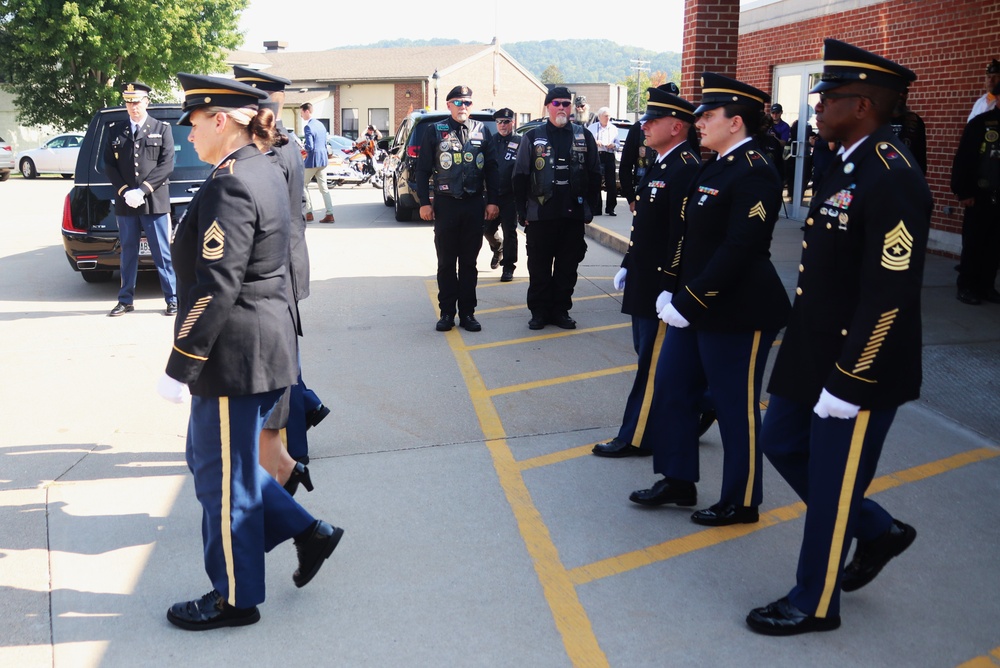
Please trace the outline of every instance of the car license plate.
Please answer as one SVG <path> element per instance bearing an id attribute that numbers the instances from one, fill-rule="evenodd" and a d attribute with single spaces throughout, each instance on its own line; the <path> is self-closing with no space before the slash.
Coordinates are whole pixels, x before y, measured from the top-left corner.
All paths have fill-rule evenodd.
<path id="1" fill-rule="evenodd" d="M 150 248 L 147 239 L 141 238 L 139 244 L 139 250 L 138 254 L 141 256 L 150 256 L 151 254 Z"/>

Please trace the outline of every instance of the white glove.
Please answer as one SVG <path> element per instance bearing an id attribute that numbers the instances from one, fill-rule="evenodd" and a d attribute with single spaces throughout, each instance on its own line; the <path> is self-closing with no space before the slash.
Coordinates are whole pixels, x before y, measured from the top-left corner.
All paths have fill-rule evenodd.
<path id="1" fill-rule="evenodd" d="M 670 326 L 680 328 L 684 328 L 689 326 L 690 322 L 685 319 L 676 309 L 672 304 L 668 303 L 661 311 L 659 315 L 660 319 Z"/>
<path id="2" fill-rule="evenodd" d="M 625 267 L 619 269 L 614 278 L 613 283 L 615 290 L 620 291 L 624 289 L 627 271 Z"/>
<path id="3" fill-rule="evenodd" d="M 656 312 L 658 316 L 661 313 L 664 307 L 670 303 L 672 299 L 672 293 L 667 291 L 662 291 L 658 296 L 656 300 Z"/>
<path id="4" fill-rule="evenodd" d="M 137 208 L 143 205 L 145 197 L 144 193 L 141 189 L 138 188 L 129 190 L 124 193 L 124 198 L 127 205 L 132 208 Z"/>
<path id="5" fill-rule="evenodd" d="M 181 404 L 186 402 L 189 398 L 190 394 L 188 386 L 176 380 L 165 373 L 159 379 L 157 383 L 157 393 L 164 399 L 173 403 Z"/>
<path id="6" fill-rule="evenodd" d="M 842 419 L 852 419 L 858 416 L 860 406 L 852 404 L 840 399 L 823 389 L 818 401 L 814 407 L 813 412 L 821 418 L 825 418 L 830 417 Z"/>

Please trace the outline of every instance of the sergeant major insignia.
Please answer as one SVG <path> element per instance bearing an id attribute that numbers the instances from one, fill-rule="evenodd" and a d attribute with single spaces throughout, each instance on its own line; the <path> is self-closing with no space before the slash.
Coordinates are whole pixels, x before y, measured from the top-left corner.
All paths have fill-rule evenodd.
<path id="1" fill-rule="evenodd" d="M 222 259 L 224 253 L 225 233 L 216 219 L 206 231 L 203 238 L 202 251 L 202 256 L 205 261 L 212 261 Z"/>
<path id="2" fill-rule="evenodd" d="M 913 238 L 906 228 L 904 223 L 901 219 L 898 224 L 885 235 L 881 263 L 882 267 L 891 271 L 904 271 L 908 269 L 912 253 L 913 243 Z"/>

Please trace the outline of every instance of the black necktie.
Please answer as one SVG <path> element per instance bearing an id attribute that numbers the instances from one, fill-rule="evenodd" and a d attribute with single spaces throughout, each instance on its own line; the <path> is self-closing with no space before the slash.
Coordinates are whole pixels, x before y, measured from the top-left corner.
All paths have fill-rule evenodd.
<path id="1" fill-rule="evenodd" d="M 463 146 L 467 143 L 468 137 L 468 127 L 464 124 L 460 124 L 458 130 L 458 135 L 460 142 Z"/>

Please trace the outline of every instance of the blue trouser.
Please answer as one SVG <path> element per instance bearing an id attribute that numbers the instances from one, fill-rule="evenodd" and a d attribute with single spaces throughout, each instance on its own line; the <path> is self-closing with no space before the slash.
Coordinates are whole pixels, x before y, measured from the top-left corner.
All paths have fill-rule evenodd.
<path id="1" fill-rule="evenodd" d="M 663 422 L 663 433 L 670 433 L 670 439 L 657 439 L 654 443 L 654 471 L 667 477 L 693 482 L 699 481 L 698 428 L 706 391 L 710 392 L 716 412 L 724 450 L 724 457 L 720 503 L 756 507 L 762 502 L 761 453 L 756 444 L 761 422 L 759 400 L 767 357 L 777 331 L 735 332 L 712 332 L 668 326 L 656 374 L 665 378 L 654 396 L 655 423 Z"/>
<path id="2" fill-rule="evenodd" d="M 315 520 L 258 464 L 260 432 L 283 390 L 275 390 L 259 394 L 231 397 L 208 397 L 192 396 L 186 451 L 187 463 L 194 476 L 196 494 L 203 508 L 202 526 L 205 568 L 214 588 L 234 607 L 247 608 L 263 602 L 265 597 L 264 554 L 280 543 L 305 531 Z"/>
<path id="3" fill-rule="evenodd" d="M 619 441 L 641 447 L 647 428 L 654 390 L 656 363 L 667 326 L 657 318 L 650 318 L 638 316 L 632 316 L 633 345 L 638 357 L 637 371 L 626 405 L 620 429 L 617 437 Z M 649 378 L 652 370 L 653 378 Z"/>
<path id="4" fill-rule="evenodd" d="M 297 383 L 290 388 L 289 401 L 289 414 L 285 428 L 286 432 L 285 437 L 287 452 L 293 459 L 308 461 L 308 449 L 307 426 L 305 417 L 307 410 L 305 397 L 307 392 L 315 396 L 311 390 L 307 390 L 302 381 L 300 372 Z"/>
<path id="5" fill-rule="evenodd" d="M 874 476 L 885 437 L 895 416 L 896 409 L 862 410 L 856 419 L 820 418 L 812 412 L 812 404 L 794 401 L 772 394 L 761 431 L 761 448 L 769 460 L 807 506 L 803 540 L 800 553 L 795 587 L 790 591 L 789 600 L 800 609 L 818 617 L 839 616 L 840 582 L 845 560 L 852 538 L 857 537 L 860 542 L 868 542 L 884 534 L 891 527 L 892 517 L 878 504 L 863 496 Z"/>
<path id="6" fill-rule="evenodd" d="M 118 301 L 124 304 L 133 304 L 137 277 L 139 243 L 141 236 L 141 230 L 145 230 L 152 257 L 158 273 L 161 289 L 168 304 L 177 303 L 175 274 L 172 264 L 170 245 L 170 214 L 143 214 L 130 216 L 116 216 L 119 233 L 121 251 L 120 264 L 120 276 L 121 280 Z"/>

